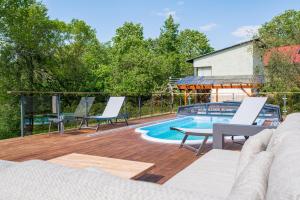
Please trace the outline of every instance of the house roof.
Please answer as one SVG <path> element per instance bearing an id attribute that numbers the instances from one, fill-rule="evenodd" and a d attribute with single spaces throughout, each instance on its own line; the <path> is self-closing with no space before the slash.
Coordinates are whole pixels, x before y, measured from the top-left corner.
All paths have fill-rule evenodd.
<path id="1" fill-rule="evenodd" d="M 210 53 L 198 56 L 195 57 L 187 60 L 186 62 L 193 63 L 193 60 L 209 56 L 214 54 L 219 53 L 223 51 L 227 51 L 226 50 L 234 48 L 245 45 L 246 44 L 251 43 L 256 40 L 259 40 L 257 39 L 254 39 L 247 41 L 237 44 L 231 46 L 218 50 L 215 51 Z"/>
<path id="2" fill-rule="evenodd" d="M 300 44 L 298 45 L 290 45 L 278 47 L 272 48 L 267 51 L 264 55 L 263 58 L 263 62 L 265 66 L 269 65 L 269 64 L 272 54 L 277 53 L 281 54 L 282 55 L 287 56 L 290 60 L 291 63 L 300 63 Z"/>
<path id="3" fill-rule="evenodd" d="M 189 76 L 177 81 L 177 85 L 225 85 L 244 84 L 260 84 L 264 83 L 264 79 L 263 76 L 242 75 L 237 75 L 239 76 Z"/>

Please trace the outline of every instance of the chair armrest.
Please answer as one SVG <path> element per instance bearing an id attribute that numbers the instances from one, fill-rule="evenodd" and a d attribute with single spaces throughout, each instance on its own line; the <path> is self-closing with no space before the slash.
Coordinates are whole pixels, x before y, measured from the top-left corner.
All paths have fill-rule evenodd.
<path id="1" fill-rule="evenodd" d="M 254 125 L 250 125 L 230 124 L 216 123 L 214 124 L 213 125 L 213 148 L 222 149 L 224 145 L 224 136 L 252 136 L 256 134 L 265 129 L 273 129 L 277 127 L 271 126 L 267 127 Z"/>

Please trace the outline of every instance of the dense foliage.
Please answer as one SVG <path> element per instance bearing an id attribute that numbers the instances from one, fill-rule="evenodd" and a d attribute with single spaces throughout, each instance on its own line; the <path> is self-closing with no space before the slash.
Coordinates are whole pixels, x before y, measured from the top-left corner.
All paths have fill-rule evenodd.
<path id="1" fill-rule="evenodd" d="M 162 91 L 166 86 L 169 77 L 181 77 L 192 73 L 192 67 L 184 61 L 192 56 L 208 53 L 213 50 L 205 34 L 192 30 L 180 30 L 178 25 L 170 15 L 161 28 L 161 32 L 158 38 L 144 39 L 142 24 L 127 22 L 117 29 L 110 43 L 101 43 L 96 36 L 95 30 L 81 20 L 74 19 L 69 23 L 50 19 L 47 13 L 47 8 L 41 3 L 34 0 L 0 0 L 0 71 L 2 75 L 0 82 L 0 134 L 7 134 L 0 137 L 10 137 L 9 133 L 19 129 L 19 112 L 18 103 L 19 99 L 7 94 L 8 90 L 31 91 L 93 91 L 102 92 L 108 95 L 145 95 L 157 91 Z"/>
<path id="2" fill-rule="evenodd" d="M 266 76 L 267 80 L 264 90 L 270 92 L 274 91 L 281 92 L 288 92 L 298 90 L 300 87 L 299 81 L 300 73 L 300 68 L 299 63 L 293 63 L 288 52 L 285 53 L 277 51 L 276 50 L 277 47 L 300 44 L 300 11 L 288 10 L 282 14 L 274 17 L 271 21 L 264 24 L 259 30 L 259 40 L 257 45 L 262 55 L 263 56 L 267 51 L 271 51 L 271 56 L 270 61 L 268 65 L 265 69 Z"/>
<path id="3" fill-rule="evenodd" d="M 291 45 L 300 45 L 300 11 L 292 10 L 287 10 L 282 14 L 274 17 L 271 21 L 264 24 L 259 30 L 259 39 L 257 43 L 258 49 L 262 57 L 267 51 L 271 51 L 271 56 L 268 64 L 265 68 L 265 74 L 266 82 L 261 92 L 275 92 L 272 99 L 274 104 L 279 104 L 283 108 L 282 101 L 283 95 L 287 96 L 288 105 L 287 106 L 288 112 L 299 111 L 300 109 L 300 64 L 292 62 L 291 56 L 289 52 L 284 53 L 281 51 L 276 51 L 276 48 Z M 290 52 L 295 54 L 297 52 Z"/>

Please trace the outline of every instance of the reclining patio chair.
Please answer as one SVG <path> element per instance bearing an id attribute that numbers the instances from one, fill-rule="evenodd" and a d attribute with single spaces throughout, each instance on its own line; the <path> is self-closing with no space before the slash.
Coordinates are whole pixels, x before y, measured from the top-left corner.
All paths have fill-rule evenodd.
<path id="1" fill-rule="evenodd" d="M 120 111 L 125 100 L 125 97 L 110 97 L 108 102 L 102 115 L 90 116 L 85 116 L 81 122 L 79 129 L 84 128 L 88 128 L 92 128 L 93 127 L 88 127 L 88 120 L 89 120 L 93 119 L 97 121 L 96 132 L 98 131 L 100 127 L 100 123 L 103 121 L 107 121 L 113 124 L 112 120 L 115 119 L 117 122 L 117 119 L 124 119 L 127 126 L 128 124 L 128 115 L 126 114 L 120 114 Z M 83 126 L 83 124 L 86 124 L 86 126 L 84 127 Z"/>
<path id="2" fill-rule="evenodd" d="M 78 121 L 76 120 L 82 119 L 86 116 L 87 116 L 92 106 L 95 99 L 95 97 L 82 97 L 74 113 L 60 113 L 60 115 L 58 116 L 53 116 L 53 114 L 49 115 L 48 119 L 49 123 L 49 131 L 50 133 L 52 124 L 59 124 L 60 126 L 60 132 L 63 133 L 64 125 L 65 122 L 74 121 Z M 57 106 L 59 105 L 55 105 L 52 112 L 57 114 Z"/>
<path id="3" fill-rule="evenodd" d="M 224 136 L 250 136 L 254 135 L 262 130 L 266 128 L 274 128 L 272 127 L 265 127 L 253 125 L 260 112 L 264 106 L 267 100 L 267 97 L 246 97 L 242 102 L 238 109 L 231 120 L 229 124 L 224 124 L 219 123 L 213 124 L 213 129 L 192 129 L 175 127 L 171 127 L 172 130 L 178 131 L 184 134 L 184 137 L 180 145 L 180 148 L 185 147 L 191 150 L 196 152 L 196 156 L 202 153 L 203 148 L 207 141 L 210 136 L 213 136 L 213 148 L 223 148 Z M 185 143 L 189 136 L 203 136 L 204 138 L 203 142 L 200 144 L 199 148 L 195 148 L 186 144 Z"/>

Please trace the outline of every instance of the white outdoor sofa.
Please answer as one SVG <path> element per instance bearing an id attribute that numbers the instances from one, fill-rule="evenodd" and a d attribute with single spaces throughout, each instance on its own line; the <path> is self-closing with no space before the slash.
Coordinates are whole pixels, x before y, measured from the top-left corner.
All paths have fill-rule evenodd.
<path id="1" fill-rule="evenodd" d="M 116 177 L 95 169 L 71 169 L 43 161 L 28 161 L 20 163 L 16 163 L 5 161 L 0 161 L 0 199 L 11 200 L 33 200 L 37 199 L 46 200 L 65 200 L 69 199 L 76 200 L 155 200 L 198 200 L 258 200 L 262 199 L 271 200 L 300 200 L 300 113 L 295 113 L 287 116 L 284 122 L 276 129 L 266 129 L 249 138 L 244 145 L 241 152 L 217 149 L 212 150 L 200 158 L 162 185 L 123 179 Z"/>

